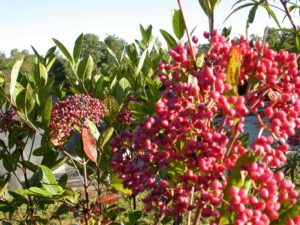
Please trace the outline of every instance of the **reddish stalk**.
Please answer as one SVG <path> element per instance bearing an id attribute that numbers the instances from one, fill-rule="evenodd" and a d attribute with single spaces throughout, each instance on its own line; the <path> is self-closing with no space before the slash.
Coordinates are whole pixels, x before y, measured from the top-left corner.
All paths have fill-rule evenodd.
<path id="1" fill-rule="evenodd" d="M 192 44 L 191 38 L 189 33 L 188 28 L 185 17 L 183 11 L 183 9 L 181 4 L 181 0 L 178 0 L 178 4 L 182 15 L 182 17 L 184 24 L 186 32 L 188 39 L 189 44 L 191 52 L 192 60 L 192 62 L 195 68 L 196 68 L 196 58 L 194 50 Z"/>

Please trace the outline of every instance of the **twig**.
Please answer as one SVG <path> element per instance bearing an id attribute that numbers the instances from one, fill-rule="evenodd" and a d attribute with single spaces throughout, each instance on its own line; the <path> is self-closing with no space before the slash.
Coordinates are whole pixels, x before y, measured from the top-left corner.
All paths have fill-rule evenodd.
<path id="1" fill-rule="evenodd" d="M 191 38 L 189 33 L 188 28 L 185 17 L 183 11 L 182 5 L 181 4 L 181 0 L 178 0 L 178 3 L 181 13 L 185 28 L 188 39 L 189 44 L 191 52 L 192 60 L 192 62 L 196 69 L 196 58 L 193 46 L 192 47 L 192 43 Z"/>

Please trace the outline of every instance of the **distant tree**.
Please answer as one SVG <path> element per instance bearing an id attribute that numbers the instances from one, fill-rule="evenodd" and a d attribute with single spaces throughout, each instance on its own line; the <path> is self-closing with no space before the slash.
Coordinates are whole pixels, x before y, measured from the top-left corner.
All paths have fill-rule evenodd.
<path id="1" fill-rule="evenodd" d="M 70 70 L 69 65 L 67 61 L 63 58 L 59 56 L 56 59 L 49 72 L 49 76 L 54 76 L 55 78 L 55 83 L 61 83 L 66 79 L 67 75 L 68 74 L 72 73 L 71 68 Z"/>
<path id="2" fill-rule="evenodd" d="M 122 53 L 124 49 L 127 44 L 125 40 L 116 36 L 117 35 L 108 35 L 104 40 L 104 42 L 116 55 L 121 56 Z"/>
<path id="3" fill-rule="evenodd" d="M 107 63 L 107 50 L 105 44 L 102 42 L 100 40 L 98 36 L 94 34 L 89 33 L 84 35 L 83 45 L 82 49 L 81 58 L 83 58 L 87 56 L 87 55 L 91 55 L 93 58 L 95 65 L 96 65 L 94 69 L 96 72 L 97 73 L 99 72 L 102 65 Z"/>

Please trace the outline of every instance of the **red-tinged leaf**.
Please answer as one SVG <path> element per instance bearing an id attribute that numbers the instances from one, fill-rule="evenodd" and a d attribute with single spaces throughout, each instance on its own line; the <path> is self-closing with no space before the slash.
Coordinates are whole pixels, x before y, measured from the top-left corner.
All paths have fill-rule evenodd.
<path id="1" fill-rule="evenodd" d="M 101 195 L 99 199 L 99 203 L 103 205 L 106 204 L 112 204 L 120 200 L 121 198 L 121 196 L 117 194 L 110 192 L 106 193 L 105 193 Z"/>
<path id="2" fill-rule="evenodd" d="M 226 69 L 226 80 L 232 87 L 232 89 L 229 94 L 234 94 L 232 95 L 238 96 L 238 89 L 240 72 L 241 62 L 241 55 L 240 51 L 236 46 L 232 46 L 230 50 L 227 64 Z"/>
<path id="3" fill-rule="evenodd" d="M 94 162 L 96 163 L 97 158 L 97 154 L 96 141 L 95 139 L 88 128 L 82 128 L 82 134 L 81 132 L 82 137 L 83 147 L 84 151 L 89 159 Z"/>

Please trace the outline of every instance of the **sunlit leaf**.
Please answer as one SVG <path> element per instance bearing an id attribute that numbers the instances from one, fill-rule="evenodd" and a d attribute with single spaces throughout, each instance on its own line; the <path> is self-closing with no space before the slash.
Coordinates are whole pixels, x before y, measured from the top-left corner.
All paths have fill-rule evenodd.
<path id="1" fill-rule="evenodd" d="M 71 55 L 62 43 L 56 39 L 53 38 L 53 42 L 54 41 L 56 45 L 61 51 L 71 64 L 74 64 L 74 61 Z"/>
<path id="2" fill-rule="evenodd" d="M 94 162 L 96 163 L 97 159 L 97 154 L 96 141 L 92 134 L 91 133 L 89 129 L 84 127 L 83 129 L 82 127 L 82 132 L 81 134 L 83 146 L 84 151 L 89 159 Z"/>
<path id="3" fill-rule="evenodd" d="M 74 48 L 73 51 L 73 57 L 75 64 L 77 63 L 81 53 L 82 49 L 83 39 L 84 37 L 83 32 L 82 35 L 81 33 L 75 42 Z"/>
<path id="4" fill-rule="evenodd" d="M 175 39 L 173 38 L 171 34 L 170 34 L 166 31 L 162 29 L 160 29 L 160 31 L 166 41 L 169 48 L 172 48 L 177 45 L 177 43 Z"/>
<path id="5" fill-rule="evenodd" d="M 241 62 L 241 54 L 239 50 L 236 46 L 232 46 L 230 50 L 228 59 L 226 67 L 226 81 L 232 86 L 232 90 L 230 91 L 233 95 L 238 96 L 238 88 L 240 72 Z"/>
<path id="6" fill-rule="evenodd" d="M 17 79 L 19 74 L 19 71 L 23 62 L 23 58 L 19 60 L 14 64 L 14 65 L 11 72 L 10 89 L 10 95 L 13 101 L 13 95 L 15 87 L 17 83 Z"/>
<path id="7" fill-rule="evenodd" d="M 184 35 L 185 29 L 185 27 L 181 11 L 179 10 L 175 10 L 173 13 L 173 29 L 174 33 L 179 40 L 181 40 Z"/>

